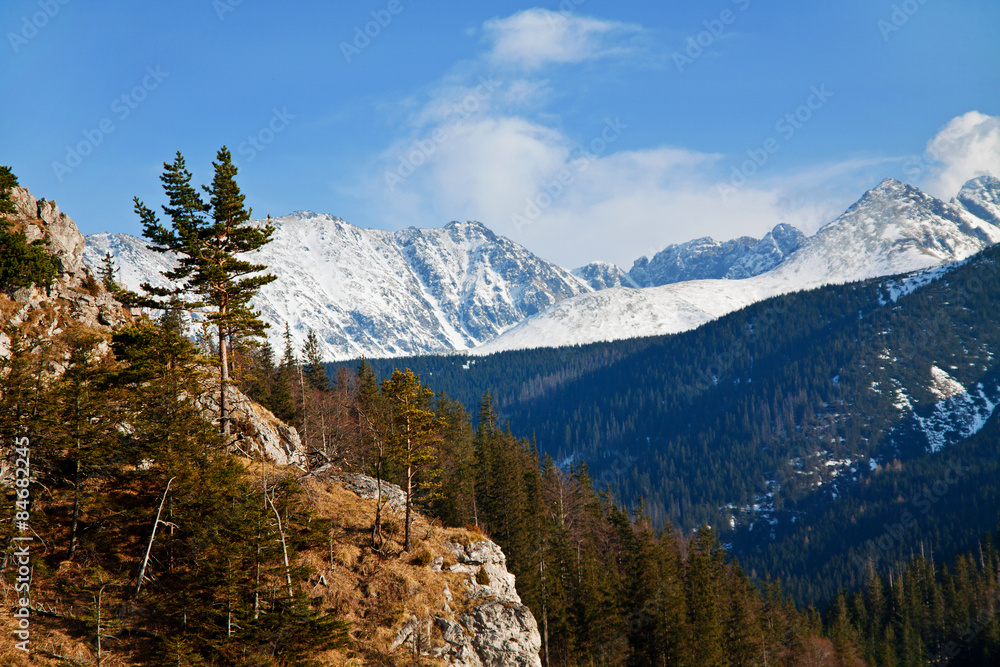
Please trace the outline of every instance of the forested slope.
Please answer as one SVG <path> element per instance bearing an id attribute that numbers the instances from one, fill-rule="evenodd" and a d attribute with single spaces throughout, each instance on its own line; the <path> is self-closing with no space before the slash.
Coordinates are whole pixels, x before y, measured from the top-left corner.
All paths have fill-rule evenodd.
<path id="1" fill-rule="evenodd" d="M 566 349 L 513 352 L 484 358 L 440 357 L 391 361 L 414 369 L 450 395 L 468 400 L 488 387 L 500 398 L 501 413 L 515 432 L 535 434 L 539 448 L 559 461 L 586 461 L 600 488 L 609 483 L 615 498 L 632 505 L 642 496 L 647 512 L 658 525 L 669 519 L 688 529 L 707 522 L 725 530 L 736 525 L 735 551 L 761 572 L 791 576 L 795 566 L 776 567 L 780 546 L 793 526 L 800 547 L 804 531 L 837 533 L 838 547 L 830 547 L 826 556 L 849 560 L 877 530 L 852 515 L 862 493 L 881 501 L 933 481 L 947 470 L 954 449 L 981 428 L 1000 401 L 1000 369 L 995 358 L 1000 336 L 990 308 L 1000 297 L 995 247 L 958 264 L 912 276 L 827 287 L 759 303 L 694 331 L 672 336 Z M 1000 517 L 994 503 L 953 501 L 957 492 L 930 506 L 923 523 L 941 527 L 923 539 L 946 553 L 966 546 Z M 842 572 L 816 590 L 804 583 L 792 584 L 799 599 L 828 599 L 839 586 L 856 582 L 849 565 L 829 565 Z M 996 440 L 985 437 L 966 443 L 978 466 L 995 458 Z M 967 485 L 987 494 L 995 487 L 985 469 L 981 480 Z M 865 506 L 874 527 L 887 518 L 871 501 Z M 807 569 L 814 576 L 820 563 L 810 556 Z M 772 538 L 778 551 L 763 557 Z M 810 534 L 810 543 L 827 541 Z"/>

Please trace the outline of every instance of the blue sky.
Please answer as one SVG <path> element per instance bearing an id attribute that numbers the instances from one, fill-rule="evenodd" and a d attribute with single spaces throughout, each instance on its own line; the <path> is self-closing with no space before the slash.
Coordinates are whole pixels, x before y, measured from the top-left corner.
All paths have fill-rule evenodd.
<path id="1" fill-rule="evenodd" d="M 55 199 L 85 232 L 140 232 L 131 197 L 159 206 L 161 165 L 181 150 L 200 184 L 211 180 L 211 161 L 223 143 L 232 150 L 240 171 L 238 179 L 257 217 L 310 208 L 369 228 L 437 227 L 451 220 L 476 219 L 568 268 L 601 258 L 629 267 L 636 257 L 699 236 L 761 235 L 780 221 L 814 231 L 888 175 L 949 199 L 966 178 L 988 171 L 1000 176 L 1000 4 L 993 0 L 843 0 L 831 2 L 564 0 L 534 5 L 521 2 L 446 3 L 417 0 L 277 3 L 260 0 L 179 0 L 157 3 L 110 0 L 6 0 L 0 9 L 2 83 L 0 158 L 36 196 Z"/>

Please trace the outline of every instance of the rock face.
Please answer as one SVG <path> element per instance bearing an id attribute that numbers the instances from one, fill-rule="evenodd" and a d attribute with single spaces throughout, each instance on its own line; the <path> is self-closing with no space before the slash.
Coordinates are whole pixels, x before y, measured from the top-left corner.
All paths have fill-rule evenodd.
<path id="1" fill-rule="evenodd" d="M 638 287 L 652 287 L 692 280 L 715 279 L 742 279 L 758 275 L 776 267 L 801 246 L 806 237 L 801 231 L 787 224 L 779 224 L 760 240 L 746 236 L 723 242 L 716 241 L 710 237 L 701 238 L 681 244 L 670 245 L 650 259 L 644 257 L 637 259 L 628 275 Z"/>
<path id="2" fill-rule="evenodd" d="M 805 234 L 793 226 L 783 223 L 776 226 L 757 243 L 749 252 L 734 263 L 727 272 L 724 277 L 728 279 L 743 279 L 759 275 L 771 270 L 783 262 L 789 255 L 802 246 L 806 238 Z"/>
<path id="3" fill-rule="evenodd" d="M 431 632 L 431 619 L 420 620 L 413 618 L 402 627 L 391 646 L 391 651 L 408 644 L 427 656 L 443 659 L 446 664 L 458 667 L 541 667 L 540 653 L 541 641 L 536 621 L 528 608 L 522 604 L 514 586 L 514 576 L 507 571 L 505 556 L 496 544 L 487 539 L 465 545 L 451 543 L 447 545 L 459 562 L 448 567 L 448 571 L 466 574 L 466 609 L 454 620 L 441 616 L 432 617 L 433 627 L 440 632 L 440 641 L 435 642 L 435 634 Z M 445 596 L 452 597 L 449 590 Z"/>
<path id="4" fill-rule="evenodd" d="M 1000 227 L 1000 179 L 990 175 L 983 175 L 969 181 L 962 188 L 952 203 L 958 205 L 979 218 L 996 226 Z"/>
<path id="5" fill-rule="evenodd" d="M 6 295 L 9 300 L 0 310 L 0 314 L 8 324 L 23 329 L 30 321 L 34 335 L 43 334 L 49 337 L 58 336 L 71 321 L 97 331 L 122 325 L 132 316 L 85 268 L 82 261 L 85 241 L 75 224 L 67 215 L 61 212 L 54 201 L 38 200 L 27 189 L 18 187 L 12 190 L 11 197 L 17 212 L 7 218 L 15 223 L 15 228 L 23 231 L 28 241 L 44 240 L 48 242 L 47 250 L 54 256 L 60 274 L 48 289 L 35 286 L 19 288 Z M 9 342 L 5 334 L 0 340 L 0 355 L 9 349 Z"/>
<path id="6" fill-rule="evenodd" d="M 443 660 L 446 664 L 458 667 L 541 667 L 540 657 L 541 639 L 536 621 L 531 612 L 521 601 L 515 586 L 515 577 L 507 569 L 505 556 L 498 545 L 486 538 L 463 544 L 449 541 L 446 545 L 451 557 L 447 566 L 442 556 L 431 562 L 431 570 L 443 577 L 448 573 L 460 575 L 464 590 L 453 593 L 445 583 L 443 613 L 422 618 L 413 617 L 403 624 L 390 646 L 390 651 L 408 649 L 414 653 Z M 363 498 L 375 499 L 377 486 L 375 479 L 363 474 L 332 474 L 329 478 Z M 399 486 L 382 481 L 382 495 L 395 510 L 401 511 L 405 502 L 405 494 Z M 323 475 L 322 467 L 310 474 Z M 451 612 L 452 605 L 461 611 Z"/>
<path id="7" fill-rule="evenodd" d="M 381 485 L 381 498 L 395 511 L 400 512 L 405 511 L 406 495 L 399 486 L 382 480 L 379 484 L 374 478 L 363 474 L 347 473 L 338 475 L 332 475 L 331 479 L 340 483 L 345 488 L 353 492 L 362 498 L 374 500 L 378 498 L 378 486 Z M 314 474 L 323 474 L 325 466 L 314 471 Z"/>
<path id="8" fill-rule="evenodd" d="M 522 604 L 515 587 L 515 577 L 506 570 L 506 559 L 499 546 L 488 540 L 481 540 L 465 546 L 453 543 L 448 546 L 459 562 L 449 567 L 450 571 L 468 574 L 467 582 L 469 611 L 461 614 L 458 623 L 437 616 L 433 621 L 442 631 L 445 646 L 440 649 L 440 655 L 448 664 L 466 667 L 498 667 L 511 665 L 521 667 L 540 667 L 539 651 L 541 647 L 541 639 L 536 621 L 528 608 Z"/>
<path id="9" fill-rule="evenodd" d="M 49 249 L 57 258 L 61 272 L 66 276 L 79 278 L 83 276 L 83 253 L 85 246 L 85 239 L 71 219 L 60 211 L 55 201 L 37 200 L 27 189 L 18 187 L 13 189 L 11 197 L 18 211 L 18 216 L 25 224 L 24 232 L 29 242 L 41 239 L 49 241 Z"/>
<path id="10" fill-rule="evenodd" d="M 259 458 L 261 450 L 268 459 L 279 465 L 292 465 L 304 469 L 306 462 L 304 448 L 295 428 L 289 426 L 277 418 L 268 409 L 253 401 L 235 387 L 230 387 L 227 391 L 227 401 L 232 431 L 238 435 L 233 447 L 240 453 L 251 458 Z M 204 381 L 204 392 L 196 399 L 196 403 L 206 416 L 216 421 L 219 416 L 219 402 L 218 379 L 213 377 Z"/>
<path id="11" fill-rule="evenodd" d="M 614 264 L 602 261 L 596 261 L 571 271 L 574 275 L 585 281 L 595 290 L 601 290 L 616 287 L 630 287 L 634 288 L 639 287 L 631 277 Z"/>

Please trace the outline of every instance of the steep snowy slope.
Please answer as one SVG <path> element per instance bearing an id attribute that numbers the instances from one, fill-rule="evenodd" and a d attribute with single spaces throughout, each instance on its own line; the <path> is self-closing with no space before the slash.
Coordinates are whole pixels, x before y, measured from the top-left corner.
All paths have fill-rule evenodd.
<path id="1" fill-rule="evenodd" d="M 911 186 L 888 178 L 861 198 L 841 216 L 824 226 L 772 270 L 741 280 L 690 281 L 637 290 L 618 288 L 586 294 L 558 303 L 545 312 L 524 321 L 497 338 L 475 349 L 476 354 L 488 354 L 501 350 L 573 344 L 679 332 L 691 329 L 739 308 L 768 297 L 824 285 L 908 272 L 962 259 L 1000 241 L 1000 228 L 965 208 L 962 201 L 981 202 L 980 208 L 989 211 L 1000 196 L 1000 180 L 987 178 L 973 180 L 963 188 L 964 198 L 949 204 L 936 199 Z"/>
<path id="2" fill-rule="evenodd" d="M 423 230 L 411 228 L 394 232 L 360 228 L 333 216 L 300 211 L 274 220 L 276 230 L 272 242 L 251 258 L 270 267 L 279 279 L 264 288 L 253 303 L 270 325 L 269 336 L 278 353 L 286 321 L 299 350 L 310 328 L 316 332 L 328 360 L 370 356 L 391 356 L 467 348 L 488 340 L 504 329 L 566 298 L 592 290 L 587 283 L 565 270 L 539 258 L 512 241 L 495 235 L 479 222 L 451 223 L 440 229 Z M 88 237 L 84 262 L 95 268 L 107 251 L 115 257 L 123 283 L 134 290 L 144 281 L 163 285 L 162 270 L 168 267 L 166 256 L 148 251 L 144 240 L 125 235 L 96 234 Z"/>

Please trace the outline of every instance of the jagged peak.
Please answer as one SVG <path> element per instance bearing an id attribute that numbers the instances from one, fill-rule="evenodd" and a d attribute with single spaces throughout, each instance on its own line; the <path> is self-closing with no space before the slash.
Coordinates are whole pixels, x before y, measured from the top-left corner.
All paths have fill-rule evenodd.
<path id="1" fill-rule="evenodd" d="M 309 210 L 297 210 L 286 215 L 278 217 L 272 217 L 271 220 L 279 223 L 286 222 L 322 222 L 326 221 L 341 224 L 352 224 L 337 216 L 327 214 L 319 213 Z"/>
<path id="2" fill-rule="evenodd" d="M 892 177 L 887 177 L 875 187 L 867 191 L 859 201 L 859 203 L 870 197 L 875 197 L 896 196 L 901 192 L 921 192 L 918 188 L 902 182 Z"/>
<path id="3" fill-rule="evenodd" d="M 490 228 L 480 221 L 473 220 L 463 222 L 457 221 L 452 221 L 445 225 L 444 229 L 452 233 L 458 232 L 463 233 L 468 236 L 473 234 L 484 237 L 490 240 L 494 240 L 498 237 Z"/>
<path id="4" fill-rule="evenodd" d="M 1000 179 L 989 173 L 986 173 L 973 178 L 964 183 L 959 192 L 959 198 L 964 194 L 977 193 L 984 191 L 1000 194 Z"/>

